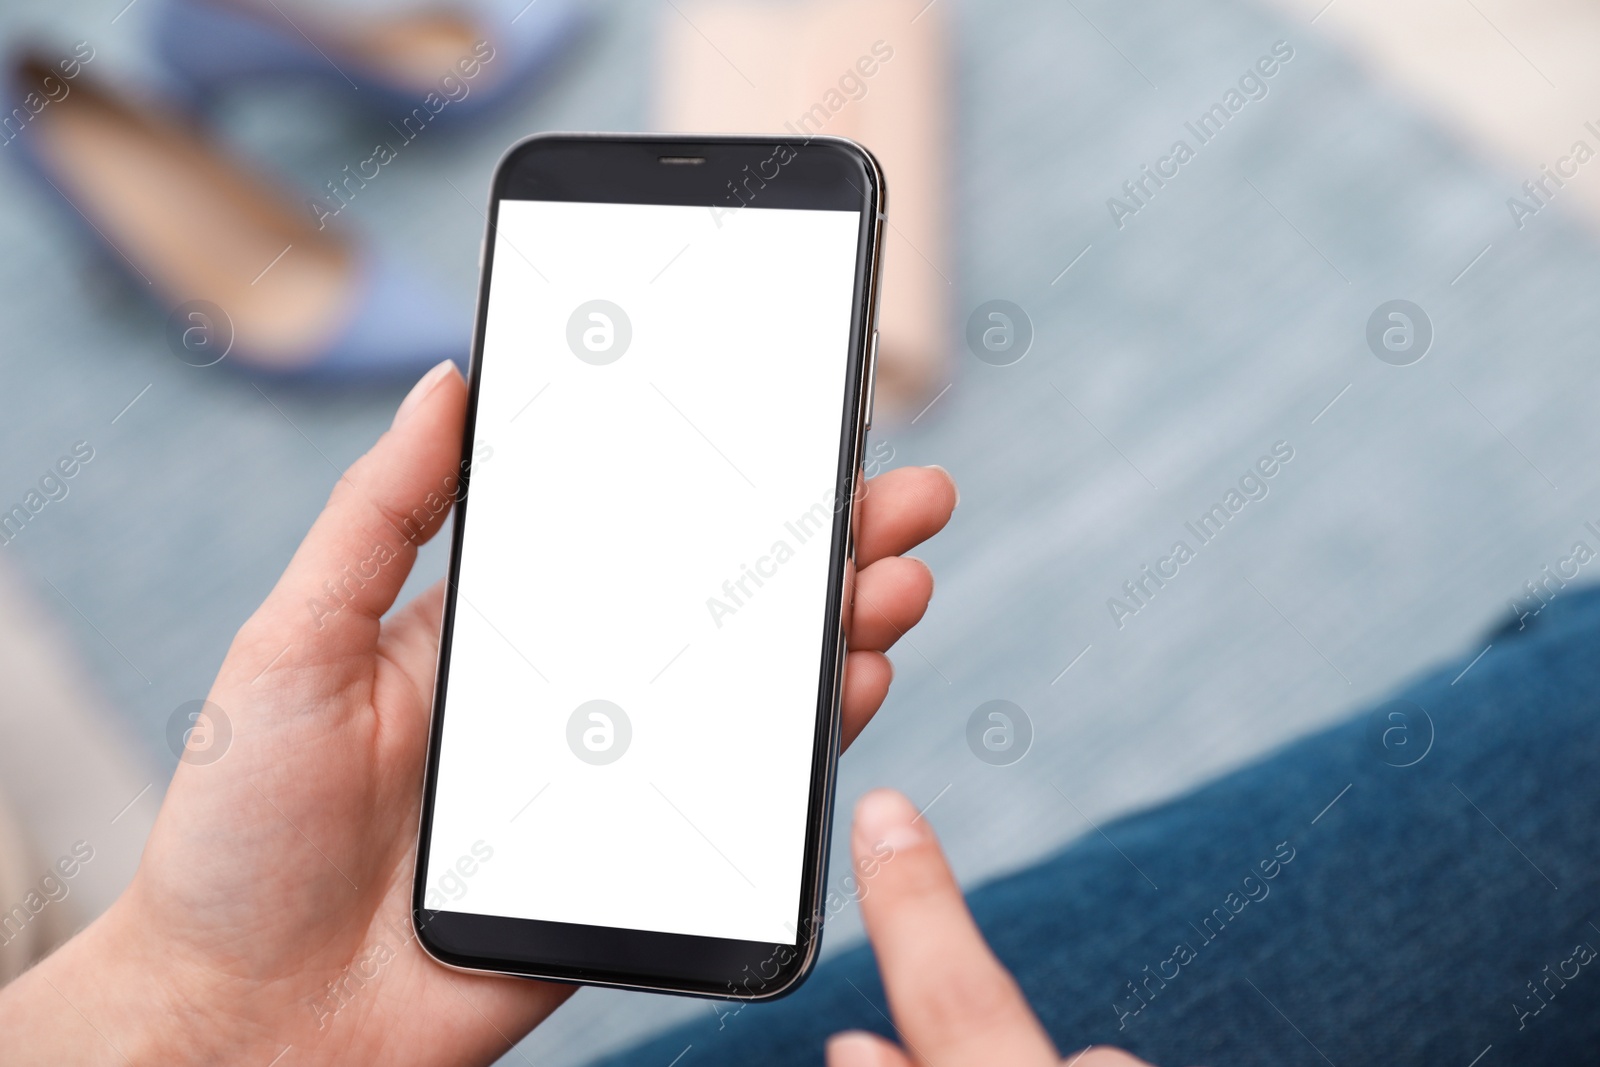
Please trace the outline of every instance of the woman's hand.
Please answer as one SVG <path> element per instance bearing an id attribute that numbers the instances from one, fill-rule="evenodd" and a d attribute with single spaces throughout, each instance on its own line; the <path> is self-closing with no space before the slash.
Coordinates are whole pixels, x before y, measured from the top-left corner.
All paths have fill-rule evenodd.
<path id="1" fill-rule="evenodd" d="M 232 727 L 231 745 L 217 761 L 185 760 L 177 769 L 133 884 L 106 915 L 0 994 L 0 1034 L 30 1062 L 224 1062 L 295 1067 L 309 1063 L 462 1064 L 491 1062 L 562 1002 L 571 987 L 454 972 L 426 957 L 411 933 L 409 911 L 419 807 L 443 595 L 442 582 L 385 620 L 423 542 L 443 526 L 455 487 L 467 389 L 452 365 L 427 374 L 402 404 L 392 427 L 344 477 L 268 599 L 237 634 L 209 697 Z M 886 695 L 892 671 L 883 651 L 921 618 L 932 592 L 925 565 L 900 555 L 943 527 L 955 503 L 955 486 L 940 470 L 896 469 L 875 480 L 858 513 L 855 607 L 843 695 L 845 742 L 859 733 Z"/>
<path id="2" fill-rule="evenodd" d="M 1104 1047 L 1083 1050 L 1063 1062 L 1011 976 L 990 951 L 971 916 L 929 825 L 903 795 L 882 789 L 864 796 L 857 808 L 852 847 L 861 869 L 877 869 L 861 900 L 864 921 L 876 958 L 902 1048 L 868 1032 L 836 1034 L 827 1047 L 828 1067 L 1055 1067 L 1149 1067 L 1125 1052 Z"/>

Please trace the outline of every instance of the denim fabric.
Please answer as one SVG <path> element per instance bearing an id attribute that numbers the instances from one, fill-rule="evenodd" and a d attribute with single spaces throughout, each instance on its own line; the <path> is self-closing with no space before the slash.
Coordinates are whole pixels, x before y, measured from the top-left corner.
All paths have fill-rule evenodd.
<path id="1" fill-rule="evenodd" d="M 1063 1052 L 1092 1042 L 1118 1044 L 1157 1064 L 1424 1064 L 1593 1063 L 1600 1045 L 1600 871 L 1594 791 L 1600 779 L 1600 746 L 1594 711 L 1600 686 L 1600 592 L 1562 596 L 1526 625 L 1492 635 L 1492 648 L 1464 674 L 1470 655 L 1409 686 L 1393 700 L 1166 805 L 1113 822 L 1031 868 L 973 890 L 969 903 L 992 945 L 1017 978 Z M 800 991 L 779 1003 L 723 1010 L 606 1062 L 631 1067 L 820 1064 L 825 1037 L 847 1027 L 889 1033 L 882 991 L 870 953 L 862 946 L 824 964 Z"/>

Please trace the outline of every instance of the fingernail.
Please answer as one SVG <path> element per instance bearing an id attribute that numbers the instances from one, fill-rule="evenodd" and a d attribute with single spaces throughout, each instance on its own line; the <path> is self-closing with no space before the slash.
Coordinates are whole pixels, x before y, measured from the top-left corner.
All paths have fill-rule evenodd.
<path id="1" fill-rule="evenodd" d="M 909 554 L 904 554 L 901 558 L 911 560 L 923 566 L 928 573 L 930 582 L 930 601 L 936 586 L 934 575 L 930 566 L 922 558 Z"/>
<path id="2" fill-rule="evenodd" d="M 859 802 L 856 811 L 856 832 L 869 844 L 884 844 L 896 851 L 913 847 L 928 839 L 926 823 L 918 817 L 918 811 L 905 796 L 893 790 L 879 789 L 866 794 Z"/>
<path id="3" fill-rule="evenodd" d="M 877 1067 L 884 1062 L 882 1041 L 874 1035 L 860 1031 L 848 1031 L 831 1036 L 826 1043 L 826 1060 L 828 1067 Z"/>
<path id="4" fill-rule="evenodd" d="M 443 378 L 453 370 L 454 362 L 446 360 L 434 367 L 421 378 L 403 400 L 395 414 L 391 427 L 397 426 L 414 411 L 421 402 Z"/>
<path id="5" fill-rule="evenodd" d="M 960 491 L 959 486 L 953 477 L 947 469 L 937 464 L 929 464 L 929 469 L 937 470 L 945 474 L 950 480 L 952 487 L 955 492 L 955 506 L 958 507 L 960 502 Z"/>

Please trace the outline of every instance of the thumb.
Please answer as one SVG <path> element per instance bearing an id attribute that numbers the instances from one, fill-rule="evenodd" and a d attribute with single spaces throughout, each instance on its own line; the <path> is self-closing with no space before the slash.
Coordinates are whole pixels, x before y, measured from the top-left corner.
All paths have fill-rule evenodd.
<path id="1" fill-rule="evenodd" d="M 390 429 L 339 478 L 326 505 L 252 623 L 272 631 L 271 644 L 303 645 L 292 658 L 301 665 L 372 654 L 378 642 L 381 617 L 393 604 L 414 563 L 418 547 L 430 539 L 443 524 L 460 490 L 464 469 L 461 446 L 467 388 L 454 363 L 446 361 L 427 373 L 402 402 Z"/>

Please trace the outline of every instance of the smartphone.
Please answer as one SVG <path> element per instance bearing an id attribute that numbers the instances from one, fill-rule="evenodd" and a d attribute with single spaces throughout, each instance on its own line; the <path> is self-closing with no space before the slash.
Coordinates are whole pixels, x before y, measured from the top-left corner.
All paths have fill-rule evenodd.
<path id="1" fill-rule="evenodd" d="M 420 829 L 412 918 L 420 944 L 445 965 L 551 980 L 747 1000 L 771 999 L 797 987 L 815 962 L 822 918 L 857 497 L 872 400 L 884 180 L 871 154 L 842 138 L 548 135 L 517 143 L 500 162 L 492 183 Z"/>

